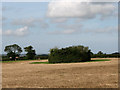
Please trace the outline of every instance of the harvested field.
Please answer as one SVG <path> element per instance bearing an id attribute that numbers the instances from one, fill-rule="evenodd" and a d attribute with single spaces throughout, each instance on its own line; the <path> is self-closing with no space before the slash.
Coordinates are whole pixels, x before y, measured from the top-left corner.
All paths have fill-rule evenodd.
<path id="1" fill-rule="evenodd" d="M 71 63 L 53 64 L 28 64 L 31 62 L 36 62 L 41 60 L 28 61 L 24 61 L 8 63 L 3 63 L 2 66 L 2 87 L 5 88 L 117 88 L 118 86 L 118 59 L 116 58 L 106 58 L 108 59 L 112 59 L 109 61 L 93 62 L 77 63 Z M 98 58 L 93 58 L 96 59 L 100 59 Z M 45 60 L 41 61 L 44 62 Z"/>

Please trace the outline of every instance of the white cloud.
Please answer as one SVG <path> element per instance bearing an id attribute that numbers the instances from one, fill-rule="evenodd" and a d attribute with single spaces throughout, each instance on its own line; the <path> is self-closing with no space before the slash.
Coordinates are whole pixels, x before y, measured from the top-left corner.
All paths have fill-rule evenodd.
<path id="1" fill-rule="evenodd" d="M 49 34 L 72 34 L 77 32 L 77 30 L 70 29 L 68 30 L 61 30 L 63 31 L 57 30 L 58 31 L 49 32 Z"/>
<path id="2" fill-rule="evenodd" d="M 5 35 L 13 35 L 14 34 L 13 30 L 7 30 L 2 33 Z"/>
<path id="3" fill-rule="evenodd" d="M 35 18 L 28 18 L 26 19 L 19 19 L 13 20 L 12 25 L 20 25 L 24 26 L 35 27 L 37 25 L 41 27 L 42 28 L 46 28 L 50 26 L 44 21 L 46 20 Z"/>
<path id="4" fill-rule="evenodd" d="M 102 28 L 90 29 L 84 30 L 84 33 L 113 33 L 118 31 L 118 27 L 116 26 L 117 27 L 113 26 L 115 27 L 106 27 Z"/>
<path id="5" fill-rule="evenodd" d="M 62 23 L 68 20 L 66 19 L 68 18 L 53 18 L 51 21 L 54 23 Z"/>
<path id="6" fill-rule="evenodd" d="M 102 19 L 103 18 L 108 16 L 112 16 L 115 10 L 115 6 L 113 4 L 109 3 L 103 3 L 105 4 L 97 3 L 98 4 L 94 3 L 90 3 L 89 1 L 93 1 L 91 0 L 85 0 L 88 1 L 87 3 L 84 2 L 83 4 L 83 1 L 83 0 L 82 1 L 82 2 L 75 2 L 72 0 L 61 0 L 56 2 L 52 1 L 54 2 L 51 1 L 48 5 L 48 7 L 47 16 L 53 18 L 75 18 L 75 17 L 83 19 L 89 19 L 94 18 L 98 15 L 100 15 Z"/>
<path id="7" fill-rule="evenodd" d="M 75 34 L 81 31 L 83 26 L 84 25 L 78 24 L 72 24 L 68 25 L 61 24 L 57 25 L 57 29 L 58 28 L 63 30 L 58 30 L 50 32 L 48 33 L 50 34 L 71 34 L 75 33 Z"/>
<path id="8" fill-rule="evenodd" d="M 89 29 L 77 28 L 79 29 L 75 28 L 70 28 L 72 29 L 68 28 L 68 30 L 66 26 L 65 28 L 63 27 L 65 29 L 61 30 L 58 30 L 47 33 L 50 34 L 56 34 L 54 35 L 59 34 L 82 34 L 83 33 L 88 34 L 86 33 L 91 34 L 106 34 L 117 33 L 118 29 L 117 25 L 116 27 L 114 26 L 115 27 L 110 27 L 96 28 L 91 29 L 87 28 Z"/>
<path id="9" fill-rule="evenodd" d="M 6 30 L 2 32 L 3 35 L 10 36 L 24 36 L 28 34 L 29 33 L 28 28 L 26 25 L 25 27 L 14 30 Z"/>
<path id="10" fill-rule="evenodd" d="M 17 29 L 15 32 L 15 35 L 19 36 L 23 36 L 27 34 L 28 34 L 28 27 L 26 25 L 25 27 Z"/>
<path id="11" fill-rule="evenodd" d="M 73 29 L 78 30 L 82 28 L 84 26 L 82 24 L 78 24 L 74 23 L 75 24 L 58 24 L 57 27 L 59 28 L 66 29 L 70 29 L 68 30 Z"/>
<path id="12" fill-rule="evenodd" d="M 66 30 L 62 32 L 65 34 L 71 34 L 77 31 L 75 30 L 71 30 L 73 29 L 69 30 Z"/>
<path id="13" fill-rule="evenodd" d="M 19 19 L 13 20 L 12 24 L 15 25 L 25 25 L 33 27 L 36 21 L 37 23 L 39 21 L 40 23 L 41 19 L 37 20 L 39 19 L 30 18 L 26 18 L 28 19 Z"/>

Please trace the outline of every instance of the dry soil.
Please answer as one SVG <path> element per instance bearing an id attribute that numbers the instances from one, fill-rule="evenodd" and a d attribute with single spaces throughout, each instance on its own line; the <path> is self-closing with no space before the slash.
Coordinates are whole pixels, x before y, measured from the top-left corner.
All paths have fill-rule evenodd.
<path id="1" fill-rule="evenodd" d="M 118 86 L 118 59 L 116 58 L 111 58 L 110 57 L 111 61 L 92 62 L 78 63 L 72 63 L 54 64 L 28 64 L 31 62 L 35 62 L 46 61 L 48 60 L 44 60 L 24 61 L 9 63 L 2 63 L 2 87 L 5 88 L 117 88 Z"/>

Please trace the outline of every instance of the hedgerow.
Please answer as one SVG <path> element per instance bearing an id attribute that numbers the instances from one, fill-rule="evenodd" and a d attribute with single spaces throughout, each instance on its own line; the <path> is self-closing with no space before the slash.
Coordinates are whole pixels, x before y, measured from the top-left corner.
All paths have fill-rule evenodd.
<path id="1" fill-rule="evenodd" d="M 50 53 L 48 61 L 50 62 L 48 63 L 62 63 L 77 62 L 82 62 L 91 60 L 90 53 L 90 51 L 88 47 L 85 47 L 81 45 L 77 46 L 73 46 L 59 49 L 57 48 L 50 49 Z"/>

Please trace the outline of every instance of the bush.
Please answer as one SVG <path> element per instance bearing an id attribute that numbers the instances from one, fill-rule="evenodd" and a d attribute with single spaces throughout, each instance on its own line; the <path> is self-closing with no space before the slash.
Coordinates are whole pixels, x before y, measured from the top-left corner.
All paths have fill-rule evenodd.
<path id="1" fill-rule="evenodd" d="M 10 61 L 10 59 L 8 58 L 2 58 L 0 61 Z"/>
<path id="2" fill-rule="evenodd" d="M 49 63 L 63 63 L 76 62 L 80 62 L 87 61 L 91 60 L 90 54 L 91 54 L 89 49 L 87 48 L 89 47 L 79 46 L 71 46 L 73 47 L 61 48 L 63 49 L 54 48 L 50 50 L 50 53 L 48 61 L 49 59 Z"/>
<path id="3" fill-rule="evenodd" d="M 19 60 L 30 60 L 25 56 L 21 57 L 19 57 Z"/>
<path id="4" fill-rule="evenodd" d="M 36 54 L 35 59 L 39 59 L 43 60 L 44 59 L 48 59 L 49 56 L 47 54 L 43 55 L 45 54 L 41 55 L 37 55 Z"/>

